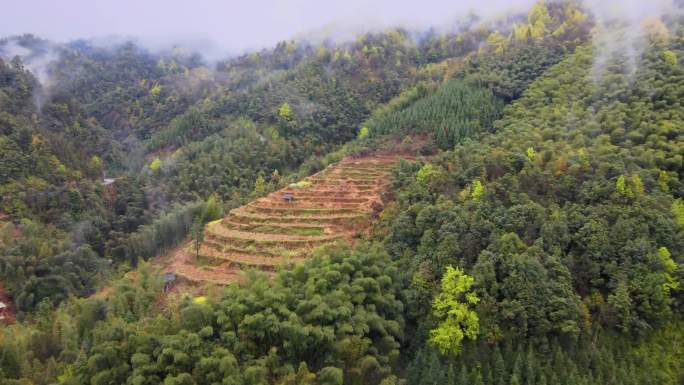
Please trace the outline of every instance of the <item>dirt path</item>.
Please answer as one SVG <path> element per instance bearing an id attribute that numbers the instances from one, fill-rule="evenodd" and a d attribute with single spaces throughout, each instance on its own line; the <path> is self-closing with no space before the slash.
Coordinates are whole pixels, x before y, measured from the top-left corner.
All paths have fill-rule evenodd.
<path id="1" fill-rule="evenodd" d="M 339 233 L 331 235 L 317 236 L 301 236 L 270 233 L 265 233 L 231 230 L 226 228 L 220 222 L 209 226 L 206 231 L 210 234 L 218 236 L 218 238 L 226 238 L 230 239 L 234 238 L 255 241 L 278 242 L 314 242 L 334 240 L 342 237 L 346 235 L 345 233 Z"/>
<path id="2" fill-rule="evenodd" d="M 193 282 L 207 282 L 220 284 L 224 284 L 235 281 L 240 279 L 240 271 L 233 263 L 227 262 L 221 263 L 216 266 L 202 266 L 197 263 L 193 254 L 188 251 L 192 246 L 191 241 L 176 248 L 171 254 L 170 261 L 163 265 L 166 272 L 171 272 L 181 277 Z"/>

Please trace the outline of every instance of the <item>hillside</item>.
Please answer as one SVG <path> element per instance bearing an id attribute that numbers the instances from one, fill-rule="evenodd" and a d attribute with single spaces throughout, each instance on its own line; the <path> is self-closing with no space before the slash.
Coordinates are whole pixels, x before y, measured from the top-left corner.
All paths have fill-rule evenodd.
<path id="1" fill-rule="evenodd" d="M 342 241 L 350 242 L 368 231 L 373 218 L 377 216 L 384 206 L 382 197 L 390 188 L 390 170 L 402 159 L 409 159 L 414 157 L 394 152 L 378 152 L 349 156 L 313 175 L 231 211 L 223 219 L 211 222 L 207 225 L 203 236 L 197 243 L 193 242 L 175 253 L 167 270 L 193 282 L 208 282 L 227 284 L 240 278 L 240 270 L 251 268 L 274 273 L 277 268 L 287 263 L 300 262 L 310 257 L 316 248 Z"/>
<path id="2" fill-rule="evenodd" d="M 28 36 L 0 39 L 0 53 L 17 43 L 34 53 L 27 60 L 53 50 L 52 83 L 42 83 L 21 58 L 0 61 L 0 295 L 12 304 L 12 324 L 0 328 L 0 384 L 17 385 L 220 385 L 498 385 L 681 384 L 684 379 L 684 54 L 684 24 L 678 4 L 658 17 L 642 18 L 637 4 L 619 4 L 639 19 L 607 19 L 593 3 L 553 0 L 536 2 L 525 14 L 511 14 L 495 21 L 470 18 L 454 32 L 390 30 L 365 34 L 346 42 L 283 42 L 272 48 L 227 59 L 212 68 L 198 55 L 149 51 L 130 42 L 105 48 L 86 41 L 58 44 Z"/>
<path id="3" fill-rule="evenodd" d="M 682 57 L 681 31 L 670 39 L 656 39 L 642 56 L 634 73 L 630 71 L 629 58 L 618 53 L 597 77 L 594 65 L 596 47 L 583 47 L 533 81 L 520 98 L 506 107 L 493 132 L 444 152 L 432 162 L 404 170 L 395 206 L 387 208 L 393 217 L 384 227 L 383 244 L 405 273 L 412 294 L 407 302 L 407 323 L 413 318 L 417 333 L 430 342 L 418 348 L 409 372 L 409 384 L 466 383 L 458 378 L 482 378 L 485 383 L 680 383 L 682 378 L 681 319 L 682 291 L 680 286 L 684 233 L 681 220 L 683 121 L 680 101 L 684 84 L 684 68 L 667 57 Z M 477 338 L 462 336 L 458 358 L 444 360 L 440 353 L 451 352 L 453 341 L 439 339 L 441 314 L 431 304 L 432 290 L 447 291 L 448 266 L 457 266 L 473 279 L 472 295 L 478 299 L 469 306 L 477 315 Z M 423 169 L 433 175 L 425 182 L 418 177 Z"/>
<path id="4" fill-rule="evenodd" d="M 374 123 L 391 118 L 396 110 L 424 98 L 454 78 L 467 78 L 466 91 L 448 89 L 436 94 L 443 102 L 431 113 L 436 125 L 451 97 L 472 95 L 485 104 L 491 104 L 490 113 L 477 122 L 469 122 L 473 110 L 460 117 L 449 115 L 448 120 L 455 119 L 438 144 L 444 148 L 480 130 L 498 116 L 502 105 L 496 98 L 510 99 L 542 72 L 587 39 L 589 22 L 575 4 L 556 4 L 530 15 L 511 15 L 524 28 L 543 22 L 543 34 L 514 36 L 502 52 L 501 41 L 489 39 L 513 31 L 510 22 L 470 23 L 458 32 L 416 34 L 400 29 L 364 34 L 351 41 L 318 45 L 302 41 L 285 41 L 271 48 L 223 60 L 216 65 L 203 61 L 201 55 L 181 50 L 153 52 L 129 41 L 101 47 L 87 39 L 61 44 L 30 35 L 0 38 L 0 160 L 0 212 L 7 214 L 24 236 L 1 250 L 0 276 L 17 305 L 19 318 L 30 315 L 44 299 L 55 307 L 71 296 L 90 296 L 120 271 L 173 249 L 189 236 L 194 223 L 219 219 L 224 208 L 235 208 L 257 197 L 257 180 L 267 192 L 322 170 L 327 154 L 353 140 L 366 128 L 375 136 Z M 416 123 L 405 113 L 397 124 Z M 492 91 L 471 89 L 484 81 Z M 24 56 L 8 57 L 8 53 L 24 52 Z M 503 71 L 507 77 L 489 76 Z M 104 187 L 104 179 L 115 181 Z"/>

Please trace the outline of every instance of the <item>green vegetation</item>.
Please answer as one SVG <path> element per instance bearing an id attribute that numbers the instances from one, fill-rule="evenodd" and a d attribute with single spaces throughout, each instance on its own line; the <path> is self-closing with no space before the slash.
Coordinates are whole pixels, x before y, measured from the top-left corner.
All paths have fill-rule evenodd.
<path id="1" fill-rule="evenodd" d="M 482 88 L 470 86 L 460 81 L 450 81 L 441 87 L 433 94 L 418 101 L 405 109 L 393 114 L 386 115 L 378 121 L 372 121 L 368 123 L 372 133 L 376 136 L 391 133 L 429 133 L 433 135 L 438 145 L 443 149 L 450 148 L 464 138 L 472 136 L 487 127 L 491 127 L 494 120 L 498 117 L 503 106 L 501 102 L 495 99 L 491 91 Z"/>
<path id="2" fill-rule="evenodd" d="M 217 379 L 239 383 L 262 383 L 270 378 L 294 382 L 307 371 L 319 379 L 343 377 L 354 383 L 376 382 L 388 375 L 396 362 L 403 329 L 402 308 L 395 279 L 397 270 L 378 267 L 390 262 L 382 250 L 365 248 L 348 255 L 348 250 L 330 249 L 303 264 L 281 273 L 273 283 L 263 276 L 251 276 L 244 286 L 232 285 L 219 297 L 185 298 L 168 309 L 171 318 L 152 317 L 154 310 L 150 299 L 156 296 L 159 285 L 148 266 L 141 269 L 137 282 L 124 282 L 115 288 L 108 302 L 96 299 L 79 300 L 56 313 L 44 312 L 38 315 L 38 328 L 46 354 L 57 351 L 64 360 L 76 360 L 79 345 L 64 345 L 75 338 L 93 345 L 86 361 L 71 366 L 60 375 L 64 384 L 89 384 L 124 383 L 129 379 L 153 383 L 177 381 L 184 378 L 201 383 L 211 383 Z M 20 326 L 2 332 L 0 339 L 5 352 L 4 363 L 17 362 L 19 352 L 9 350 L 8 336 L 28 342 L 24 349 L 39 341 Z M 11 379 L 26 369 L 31 370 L 36 363 L 27 362 L 16 367 L 15 372 L 5 372 Z"/>
<path id="3" fill-rule="evenodd" d="M 681 272 L 684 234 L 679 222 L 682 190 L 681 131 L 684 121 L 677 93 L 684 89 L 684 69 L 672 67 L 660 53 L 665 49 L 681 52 L 681 40 L 673 38 L 668 46 L 654 44 L 645 53 L 634 76 L 627 71 L 626 57 L 613 57 L 615 64 L 606 67 L 598 84 L 592 72 L 592 48 L 583 47 L 532 83 L 519 99 L 509 105 L 494 126 L 496 132 L 462 144 L 438 156 L 429 164 L 405 164 L 396 172 L 397 204 L 386 216 L 384 243 L 409 282 L 407 309 L 407 323 L 427 340 L 429 330 L 443 330 L 444 315 L 424 316 L 430 312 L 429 299 L 438 294 L 442 275 L 449 265 L 457 265 L 474 278 L 474 292 L 480 300 L 473 307 L 480 321 L 476 341 L 464 341 L 457 359 L 443 357 L 425 342 L 418 343 L 408 379 L 410 384 L 477 383 L 676 383 L 682 379 L 681 365 L 663 366 L 662 361 L 681 362 L 681 349 L 667 342 L 657 354 L 653 351 L 665 333 L 678 342 L 681 338 L 682 291 L 678 288 Z M 456 345 L 436 343 L 442 349 Z"/>
<path id="4" fill-rule="evenodd" d="M 311 186 L 313 184 L 309 181 L 305 180 L 302 180 L 295 183 L 288 185 L 288 187 L 297 189 L 301 189 L 306 188 Z"/>
<path id="5" fill-rule="evenodd" d="M 478 315 L 469 307 L 478 303 L 479 299 L 475 293 L 470 291 L 474 282 L 473 278 L 465 274 L 459 269 L 448 266 L 442 279 L 440 292 L 436 297 L 433 304 L 433 315 L 442 322 L 435 328 L 430 331 L 430 342 L 436 345 L 443 354 L 452 354 L 457 355 L 460 351 L 460 345 L 465 336 L 476 340 L 479 324 Z"/>
<path id="6" fill-rule="evenodd" d="M 278 227 L 265 225 L 263 226 L 257 226 L 248 230 L 250 231 L 264 233 L 270 233 L 283 234 L 305 236 L 320 236 L 325 235 L 324 228 L 308 228 L 286 227 Z"/>
<path id="7" fill-rule="evenodd" d="M 648 22 L 659 34 L 645 40 L 642 52 L 611 52 L 603 62 L 596 62 L 600 47 L 590 44 L 591 18 L 573 1 L 546 1 L 493 27 L 474 21 L 457 34 L 428 33 L 416 42 L 403 30 L 363 35 L 354 42 L 316 46 L 292 42 L 224 61 L 212 72 L 194 55 L 152 54 L 130 43 L 104 50 L 82 41 L 60 46 L 28 35 L 2 40 L 36 51 L 56 49 L 53 89 L 45 90 L 18 59 L 0 60 L 0 287 L 16 307 L 18 323 L 0 328 L 0 383 L 9 385 L 68 384 L 258 384 L 483 385 L 682 384 L 684 373 L 684 93 L 684 30 L 678 15 Z M 271 205 L 243 204 L 283 187 L 304 194 L 314 185 L 355 178 L 361 192 L 390 166 L 332 167 L 305 184 L 294 183 L 353 153 L 361 157 L 377 150 L 416 152 L 392 169 L 392 189 L 380 197 L 385 205 L 370 233 L 347 243 L 306 239 L 326 235 L 324 228 L 370 221 L 351 207 L 364 202 L 339 200 L 339 206 L 315 209 L 285 205 L 279 195 Z M 207 271 L 232 259 L 240 267 L 267 265 L 268 273 L 249 270 L 229 285 L 191 288 L 192 293 L 164 292 L 164 272 L 148 260 L 171 249 L 192 236 L 199 270 Z M 303 262 L 276 268 L 275 259 L 312 255 Z M 101 183 L 104 174 L 116 176 L 113 184 Z M 272 233 L 270 240 L 242 232 Z"/>

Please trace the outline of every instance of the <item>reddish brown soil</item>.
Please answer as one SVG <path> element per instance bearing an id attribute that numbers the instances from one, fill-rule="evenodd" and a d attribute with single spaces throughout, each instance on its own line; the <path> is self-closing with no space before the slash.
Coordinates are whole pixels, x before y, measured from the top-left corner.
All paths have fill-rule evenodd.
<path id="1" fill-rule="evenodd" d="M 223 284 L 239 279 L 242 268 L 251 267 L 273 272 L 282 263 L 301 261 L 310 256 L 316 247 L 337 241 L 352 241 L 357 234 L 366 232 L 372 218 L 382 207 L 381 193 L 389 188 L 389 172 L 400 159 L 411 157 L 387 153 L 375 153 L 347 158 L 306 179 L 311 185 L 303 188 L 287 187 L 233 210 L 221 221 L 210 223 L 206 229 L 199 260 L 193 257 L 190 244 L 175 250 L 166 270 L 194 282 L 209 282 Z M 295 199 L 291 202 L 285 201 L 286 193 Z M 312 228 L 315 235 L 308 235 Z"/>
<path id="2" fill-rule="evenodd" d="M 97 299 L 106 299 L 112 293 L 113 289 L 110 285 L 101 289 L 91 296 L 90 298 Z"/>
<path id="3" fill-rule="evenodd" d="M 311 185 L 303 188 L 289 186 L 231 211 L 220 221 L 213 222 L 207 225 L 198 258 L 196 258 L 192 243 L 188 242 L 156 262 L 161 265 L 165 272 L 173 272 L 179 277 L 172 293 L 185 286 L 193 290 L 205 283 L 224 284 L 242 280 L 244 268 L 256 268 L 272 274 L 280 264 L 302 261 L 310 256 L 317 247 L 339 241 L 353 242 L 356 235 L 367 232 L 372 220 L 384 206 L 380 195 L 390 187 L 390 170 L 402 159 L 410 159 L 414 156 L 395 153 L 398 143 L 388 146 L 389 151 L 351 156 L 305 179 Z M 286 194 L 294 197 L 292 202 L 285 201 Z M 405 153 L 415 153 L 415 148 L 410 148 Z"/>
<path id="4" fill-rule="evenodd" d="M 171 263 L 164 269 L 169 272 L 173 272 L 178 276 L 193 282 L 206 282 L 222 284 L 234 281 L 239 280 L 240 276 L 240 270 L 230 262 L 225 262 L 215 266 L 201 266 L 196 263 L 194 255 L 188 250 L 192 248 L 192 243 L 189 243 L 177 248 L 171 256 Z"/>
<path id="5" fill-rule="evenodd" d="M 302 236 L 271 233 L 262 233 L 231 230 L 224 227 L 223 223 L 216 223 L 211 225 L 207 226 L 206 232 L 219 237 L 216 238 L 228 240 L 237 238 L 238 239 L 260 241 L 281 243 L 292 242 L 311 242 L 326 241 L 340 238 L 346 234 L 339 234 L 320 236 Z"/>
<path id="6" fill-rule="evenodd" d="M 0 322 L 7 324 L 12 324 L 16 322 L 16 310 L 14 304 L 9 295 L 5 290 L 4 283 L 0 282 L 0 302 L 3 302 L 8 307 L 3 310 L 5 311 L 0 311 Z"/>

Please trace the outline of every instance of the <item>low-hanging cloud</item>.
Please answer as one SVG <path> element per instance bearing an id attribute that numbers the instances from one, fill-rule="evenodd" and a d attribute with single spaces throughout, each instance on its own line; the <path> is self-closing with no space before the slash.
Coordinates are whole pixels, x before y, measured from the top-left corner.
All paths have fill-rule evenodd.
<path id="1" fill-rule="evenodd" d="M 476 14 L 482 19 L 494 19 L 513 12 L 525 12 L 538 0 L 425 0 L 420 2 L 387 0 L 339 0 L 322 2 L 317 0 L 257 0 L 246 2 L 227 2 L 219 0 L 202 0 L 191 2 L 180 0 L 127 0 L 111 1 L 67 0 L 58 2 L 50 0 L 12 1 L 3 8 L 3 21 L 0 25 L 0 37 L 28 33 L 53 41 L 66 42 L 84 38 L 99 47 L 114 46 L 128 40 L 156 52 L 168 51 L 174 47 L 181 46 L 199 53 L 211 63 L 238 54 L 271 46 L 280 41 L 295 38 L 318 43 L 328 39 L 349 40 L 361 33 L 395 27 L 403 27 L 409 30 L 422 31 L 429 28 L 444 31 L 457 30 L 467 15 Z M 633 72 L 644 45 L 641 23 L 646 16 L 659 17 L 673 12 L 677 7 L 674 0 L 584 0 L 584 4 L 595 16 L 597 27 L 594 35 L 595 57 L 594 75 L 598 78 L 606 64 L 617 55 L 626 56 L 628 71 Z M 19 55 L 45 86 L 48 77 L 47 64 L 54 59 L 53 55 L 30 55 L 22 46 L 7 44 L 2 56 Z"/>
<path id="2" fill-rule="evenodd" d="M 271 46 L 277 42 L 299 36 L 307 36 L 308 32 L 334 29 L 336 33 L 344 32 L 349 33 L 381 29 L 394 26 L 402 26 L 413 29 L 447 26 L 466 13 L 473 12 L 485 18 L 504 14 L 512 9 L 523 10 L 533 4 L 535 0 L 460 0 L 426 0 L 419 2 L 388 0 L 346 0 L 329 1 L 307 0 L 258 0 L 243 2 L 230 2 L 215 0 L 186 1 L 182 0 L 130 0 L 108 1 L 74 0 L 55 1 L 49 0 L 11 1 L 3 7 L 3 21 L 0 25 L 0 36 L 29 33 L 51 40 L 64 42 L 76 39 L 108 39 L 114 36 L 134 38 L 148 47 L 168 48 L 174 45 L 199 46 L 206 55 L 223 56 Z"/>
<path id="3" fill-rule="evenodd" d="M 49 98 L 50 80 L 50 64 L 58 58 L 58 54 L 55 48 L 50 42 L 42 41 L 37 46 L 30 49 L 20 44 L 18 39 L 13 38 L 0 41 L 0 58 L 9 59 L 16 57 L 21 57 L 23 66 L 28 69 L 39 82 L 40 86 L 33 90 L 33 97 L 36 108 L 40 111 L 45 102 Z"/>
<path id="4" fill-rule="evenodd" d="M 639 59 L 647 44 L 643 22 L 649 18 L 661 18 L 667 15 L 672 15 L 680 12 L 682 7 L 672 0 L 586 0 L 585 4 L 595 17 L 596 23 L 593 40 L 594 46 L 594 57 L 593 76 L 598 82 L 607 65 L 619 57 L 623 58 L 625 71 L 630 78 L 637 69 Z"/>

